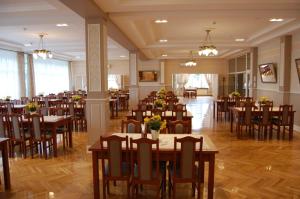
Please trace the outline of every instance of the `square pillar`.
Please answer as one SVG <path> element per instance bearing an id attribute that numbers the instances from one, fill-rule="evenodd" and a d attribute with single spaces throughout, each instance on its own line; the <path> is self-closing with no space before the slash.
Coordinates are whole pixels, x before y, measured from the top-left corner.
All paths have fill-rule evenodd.
<path id="1" fill-rule="evenodd" d="M 134 109 L 137 105 L 139 101 L 139 95 L 138 78 L 138 61 L 137 54 L 135 53 L 130 53 L 129 56 L 129 71 L 130 77 L 129 75 L 130 81 L 129 89 L 130 95 L 129 105 L 130 109 Z"/>

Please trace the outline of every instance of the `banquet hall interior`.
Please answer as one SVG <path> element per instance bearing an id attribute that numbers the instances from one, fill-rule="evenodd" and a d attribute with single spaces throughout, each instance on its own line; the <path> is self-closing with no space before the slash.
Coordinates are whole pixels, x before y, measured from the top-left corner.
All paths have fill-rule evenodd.
<path id="1" fill-rule="evenodd" d="M 210 199 L 253 198 L 300 198 L 300 26 L 300 0 L 254 0 L 250 1 L 230 0 L 24 0 L 0 0 L 0 199 L 44 199 L 65 198 L 72 199 L 109 198 L 113 199 L 130 198 L 206 198 Z"/>

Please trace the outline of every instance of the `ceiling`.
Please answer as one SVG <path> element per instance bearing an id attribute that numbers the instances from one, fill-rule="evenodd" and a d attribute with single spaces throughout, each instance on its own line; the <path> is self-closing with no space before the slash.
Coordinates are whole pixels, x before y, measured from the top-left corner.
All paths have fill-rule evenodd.
<path id="1" fill-rule="evenodd" d="M 164 59 L 185 58 L 189 57 L 191 49 L 197 51 L 205 36 L 205 29 L 213 29 L 211 37 L 214 44 L 219 51 L 219 58 L 229 57 L 232 54 L 270 39 L 290 32 L 300 28 L 300 0 L 221 0 L 135 0 L 94 0 L 101 9 L 108 14 L 110 18 L 129 38 L 149 59 L 160 59 L 162 54 L 168 54 Z M 169 23 L 163 24 L 157 24 L 153 21 L 157 19 L 167 19 Z M 269 18 L 284 18 L 283 22 L 270 22 Z M 159 39 L 168 39 L 167 43 L 160 43 Z M 239 38 L 244 38 L 245 42 L 235 42 Z"/>
<path id="2" fill-rule="evenodd" d="M 204 39 L 206 29 L 213 29 L 211 37 L 214 44 L 220 52 L 218 58 L 225 58 L 235 53 L 281 35 L 289 33 L 300 28 L 300 0 L 222 0 L 220 4 L 220 0 L 101 0 L 94 0 L 103 11 L 107 13 L 109 17 L 143 53 L 148 59 L 177 59 L 190 57 L 190 50 L 197 51 Z M 84 19 L 68 8 L 58 0 L 0 0 L 0 46 L 10 49 L 31 52 L 39 46 L 38 34 L 44 32 L 48 34 L 45 39 L 46 48 L 54 52 L 57 56 L 72 60 L 85 60 L 85 34 Z M 108 59 L 128 59 L 128 51 L 109 37 L 108 42 Z M 154 19 L 168 19 L 168 24 L 155 24 Z M 269 18 L 283 18 L 284 22 L 270 22 Z M 57 27 L 56 23 L 68 23 L 69 27 Z M 236 38 L 244 38 L 245 42 L 235 42 Z M 159 39 L 168 39 L 167 43 L 160 43 Z M 28 43 L 32 43 L 32 47 L 24 47 Z M 167 53 L 167 57 L 160 56 Z"/>
<path id="3" fill-rule="evenodd" d="M 46 48 L 54 52 L 54 56 L 71 60 L 85 60 L 85 20 L 57 0 L 0 0 L 0 46 L 13 50 L 21 50 L 27 52 L 31 52 L 39 47 L 39 33 L 47 33 L 44 42 Z M 123 47 L 113 40 L 109 38 L 108 41 L 108 55 L 109 59 L 128 59 L 128 51 Z M 57 23 L 67 23 L 69 27 L 56 27 Z M 33 44 L 30 48 L 23 45 L 29 43 Z"/>

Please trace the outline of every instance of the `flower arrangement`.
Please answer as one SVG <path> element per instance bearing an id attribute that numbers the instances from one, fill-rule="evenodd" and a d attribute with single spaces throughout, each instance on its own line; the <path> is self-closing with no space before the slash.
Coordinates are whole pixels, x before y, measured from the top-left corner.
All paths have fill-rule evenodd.
<path id="1" fill-rule="evenodd" d="M 259 102 L 262 104 L 264 104 L 269 101 L 268 97 L 264 96 L 261 96 Z"/>
<path id="2" fill-rule="evenodd" d="M 81 96 L 79 95 L 73 95 L 72 98 L 73 101 L 79 101 L 81 98 Z"/>
<path id="3" fill-rule="evenodd" d="M 160 116 L 159 115 L 155 115 L 150 118 L 146 117 L 144 120 L 145 123 L 148 124 L 149 128 L 152 130 L 157 130 L 155 131 L 161 130 L 165 128 L 166 128 L 166 120 L 164 120 L 162 121 Z"/>
<path id="4" fill-rule="evenodd" d="M 154 102 L 154 106 L 158 108 L 163 108 L 166 104 L 164 100 L 160 99 L 156 99 Z"/>
<path id="5" fill-rule="evenodd" d="M 230 94 L 232 97 L 240 97 L 241 96 L 239 92 L 237 91 L 235 91 Z"/>
<path id="6" fill-rule="evenodd" d="M 160 88 L 158 92 L 157 93 L 157 97 L 160 99 L 164 99 L 165 98 L 166 92 L 165 88 Z"/>
<path id="7" fill-rule="evenodd" d="M 36 110 L 40 107 L 39 106 L 38 104 L 34 102 L 29 102 L 31 103 L 27 103 L 25 107 L 27 111 L 32 112 L 38 111 Z"/>

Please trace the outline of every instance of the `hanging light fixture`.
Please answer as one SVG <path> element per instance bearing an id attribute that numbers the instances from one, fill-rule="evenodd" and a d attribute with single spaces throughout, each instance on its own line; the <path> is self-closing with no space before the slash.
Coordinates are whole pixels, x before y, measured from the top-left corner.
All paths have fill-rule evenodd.
<path id="1" fill-rule="evenodd" d="M 189 67 L 193 67 L 197 65 L 196 61 L 193 59 L 193 51 L 190 52 L 191 56 L 191 59 L 184 63 L 184 66 Z"/>
<path id="2" fill-rule="evenodd" d="M 215 46 L 212 44 L 210 34 L 211 30 L 206 30 L 206 37 L 204 43 L 203 41 L 203 45 L 199 47 L 199 51 L 198 52 L 199 56 L 214 56 L 218 55 L 218 52 Z"/>
<path id="3" fill-rule="evenodd" d="M 33 55 L 34 59 L 42 58 L 43 59 L 52 58 L 53 56 L 51 52 L 51 51 L 45 49 L 44 46 L 43 38 L 46 34 L 45 33 L 41 33 L 39 36 L 40 38 L 39 45 L 39 49 L 37 49 L 33 51 Z"/>

